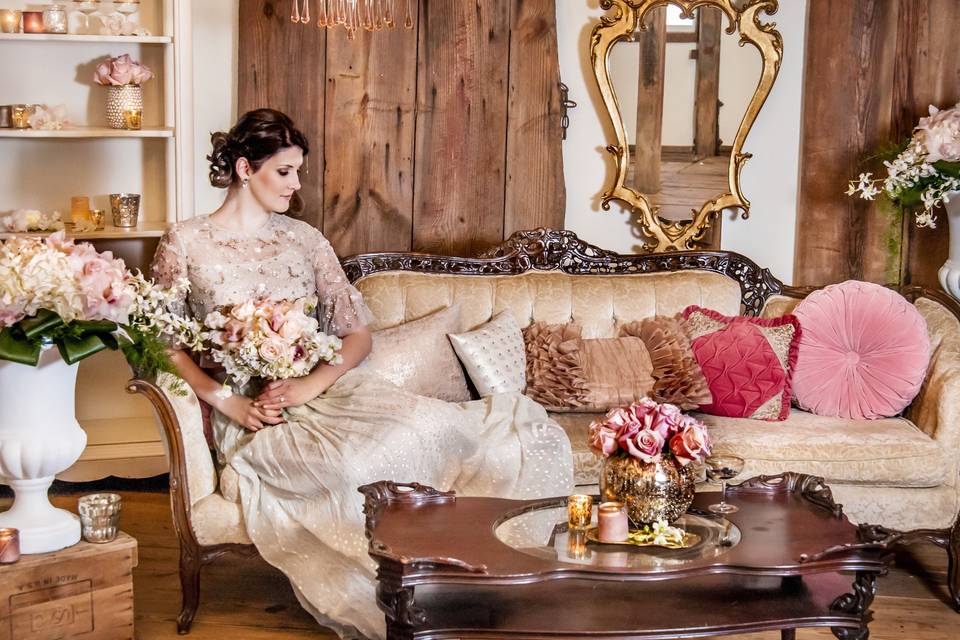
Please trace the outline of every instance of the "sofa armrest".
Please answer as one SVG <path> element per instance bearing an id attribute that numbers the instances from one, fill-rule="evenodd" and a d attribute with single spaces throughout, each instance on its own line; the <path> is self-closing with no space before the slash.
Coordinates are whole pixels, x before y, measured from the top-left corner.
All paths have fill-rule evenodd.
<path id="1" fill-rule="evenodd" d="M 934 439 L 948 452 L 960 451 L 960 320 L 942 304 L 929 298 L 918 298 L 914 303 L 926 321 L 931 344 L 931 361 L 921 391 L 905 414 L 915 425 Z M 954 481 L 957 475 L 956 466 L 949 476 Z M 948 455 L 948 459 L 955 465 L 953 457 Z"/>
<path id="2" fill-rule="evenodd" d="M 180 382 L 178 391 L 174 391 L 174 383 L 179 380 L 171 374 L 161 373 L 155 382 L 134 378 L 128 385 L 128 391 L 143 394 L 150 400 L 163 428 L 162 438 L 170 466 L 171 499 L 177 495 L 187 509 L 215 491 L 217 486 L 217 475 L 203 431 L 203 421 L 198 398 L 189 386 Z"/>

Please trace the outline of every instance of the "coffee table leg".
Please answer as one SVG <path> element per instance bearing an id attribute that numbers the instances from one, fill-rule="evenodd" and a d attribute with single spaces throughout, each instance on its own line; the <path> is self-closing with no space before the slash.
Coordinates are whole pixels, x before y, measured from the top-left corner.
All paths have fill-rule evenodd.
<path id="1" fill-rule="evenodd" d="M 792 629 L 781 629 L 781 640 L 796 640 L 796 630 L 791 628 Z"/>
<path id="2" fill-rule="evenodd" d="M 386 614 L 387 640 L 413 640 L 415 626 L 423 624 L 426 619 L 425 613 L 414 604 L 414 587 L 397 588 L 393 589 L 386 587 L 381 583 L 378 587 L 378 603 L 380 607 Z"/>
<path id="3" fill-rule="evenodd" d="M 859 616 L 861 621 L 859 628 L 835 627 L 831 629 L 834 635 L 841 640 L 867 640 L 869 633 L 867 626 L 867 613 L 876 594 L 877 586 L 877 574 L 869 572 L 857 572 L 853 587 L 853 593 L 841 595 L 831 605 L 832 609 Z"/>

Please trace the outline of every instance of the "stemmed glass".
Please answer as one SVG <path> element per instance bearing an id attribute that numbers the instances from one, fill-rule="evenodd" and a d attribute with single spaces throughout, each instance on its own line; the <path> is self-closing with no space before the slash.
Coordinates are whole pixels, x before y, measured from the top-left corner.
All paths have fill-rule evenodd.
<path id="1" fill-rule="evenodd" d="M 734 478 L 743 470 L 745 462 L 742 458 L 730 455 L 707 456 L 705 463 L 706 475 L 710 481 L 721 481 L 721 501 L 716 504 L 709 505 L 708 508 L 711 512 L 724 514 L 736 512 L 740 508 L 725 502 L 725 496 L 727 480 Z"/>

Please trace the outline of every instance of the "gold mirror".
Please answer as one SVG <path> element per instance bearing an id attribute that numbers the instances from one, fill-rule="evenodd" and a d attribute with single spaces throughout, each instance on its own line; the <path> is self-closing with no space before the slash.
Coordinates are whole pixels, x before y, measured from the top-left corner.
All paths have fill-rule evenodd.
<path id="1" fill-rule="evenodd" d="M 743 219 L 749 217 L 749 203 L 740 189 L 740 172 L 751 154 L 743 152 L 744 142 L 778 74 L 782 55 L 782 38 L 773 23 L 761 23 L 760 14 L 774 14 L 779 0 L 601 0 L 601 7 L 609 11 L 591 33 L 591 60 L 599 88 L 618 142 L 607 147 L 617 161 L 614 182 L 602 195 L 602 207 L 609 211 L 611 201 L 618 200 L 628 205 L 646 242 L 642 249 L 653 252 L 693 249 L 702 240 L 723 209 L 739 210 Z"/>

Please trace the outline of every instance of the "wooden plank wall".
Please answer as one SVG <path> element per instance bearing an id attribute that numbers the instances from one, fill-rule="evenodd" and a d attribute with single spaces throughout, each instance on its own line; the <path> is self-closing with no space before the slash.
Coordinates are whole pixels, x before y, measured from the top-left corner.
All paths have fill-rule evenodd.
<path id="1" fill-rule="evenodd" d="M 852 278 L 884 283 L 902 282 L 938 287 L 936 273 L 948 253 L 945 221 L 935 230 L 916 230 L 909 216 L 899 223 L 892 208 L 879 202 L 872 203 L 844 196 L 846 180 L 864 170 L 859 161 L 880 147 L 909 135 L 918 118 L 926 114 L 928 105 L 949 106 L 960 100 L 960 58 L 955 51 L 954 35 L 960 27 L 960 4 L 954 0 L 810 0 L 808 14 L 798 221 L 794 283 L 799 284 L 823 284 Z"/>
<path id="2" fill-rule="evenodd" d="M 240 0 L 238 112 L 267 105 L 288 112 L 308 135 L 312 146 L 303 180 L 304 218 L 322 230 L 342 257 L 358 252 L 415 250 L 471 256 L 498 243 L 515 230 L 543 226 L 563 228 L 565 203 L 562 163 L 554 0 L 421 0 L 414 4 L 414 28 L 360 34 L 350 42 L 342 28 L 330 30 L 290 23 L 287 0 Z"/>

